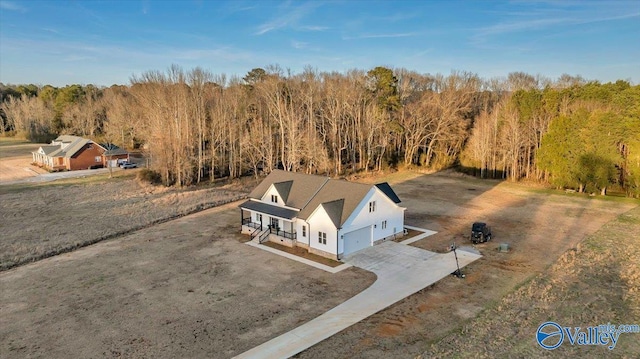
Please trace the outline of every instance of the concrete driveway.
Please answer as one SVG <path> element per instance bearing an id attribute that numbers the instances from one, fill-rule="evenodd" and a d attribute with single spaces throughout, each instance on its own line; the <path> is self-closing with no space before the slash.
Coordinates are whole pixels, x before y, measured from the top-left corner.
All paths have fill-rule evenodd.
<path id="1" fill-rule="evenodd" d="M 309 322 L 246 352 L 235 358 L 288 358 L 393 304 L 449 275 L 457 269 L 453 252 L 440 254 L 395 242 L 387 242 L 362 250 L 345 259 L 346 263 L 374 272 L 378 277 L 376 282 L 368 288 L 350 299 Z M 460 268 L 480 258 L 479 254 L 458 250 L 458 257 Z"/>

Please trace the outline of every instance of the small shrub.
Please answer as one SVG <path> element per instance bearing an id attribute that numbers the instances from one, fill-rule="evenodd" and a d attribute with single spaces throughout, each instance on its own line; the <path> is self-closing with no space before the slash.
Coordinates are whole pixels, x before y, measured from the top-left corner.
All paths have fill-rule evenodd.
<path id="1" fill-rule="evenodd" d="M 144 168 L 139 171 L 137 175 L 137 179 L 143 182 L 148 183 L 155 185 L 156 185 L 161 183 L 161 177 L 159 173 L 155 171 L 151 170 L 147 168 Z"/>

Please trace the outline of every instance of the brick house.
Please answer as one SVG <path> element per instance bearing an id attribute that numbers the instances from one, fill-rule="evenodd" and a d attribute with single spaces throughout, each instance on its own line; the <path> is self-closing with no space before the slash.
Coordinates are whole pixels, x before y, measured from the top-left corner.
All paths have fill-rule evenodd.
<path id="1" fill-rule="evenodd" d="M 62 135 L 57 138 L 49 145 L 41 146 L 36 152 L 32 152 L 33 163 L 52 171 L 67 171 L 84 169 L 106 167 L 109 162 L 114 168 L 117 164 L 118 160 L 129 160 L 129 154 L 125 151 L 112 144 L 102 145 L 81 137 L 66 135 Z"/>

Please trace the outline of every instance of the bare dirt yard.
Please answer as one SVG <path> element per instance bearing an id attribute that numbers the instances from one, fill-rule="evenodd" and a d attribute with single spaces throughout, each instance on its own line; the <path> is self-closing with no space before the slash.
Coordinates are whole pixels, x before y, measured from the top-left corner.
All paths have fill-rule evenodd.
<path id="1" fill-rule="evenodd" d="M 48 172 L 30 164 L 32 160 L 31 152 L 36 151 L 43 144 L 34 144 L 22 139 L 1 137 L 0 140 L 0 182 L 12 181 L 35 176 Z"/>
<path id="2" fill-rule="evenodd" d="M 330 274 L 243 244 L 238 233 L 239 213 L 234 203 L 143 229 L 72 252 L 0 272 L 0 352 L 12 357 L 230 357 L 277 336 L 322 313 L 364 289 L 376 279 L 371 273 L 352 268 L 337 274 Z M 465 268 L 466 279 L 446 278 L 299 354 L 299 358 L 364 358 L 415 357 L 448 338 L 499 306 L 503 298 L 545 271 L 559 258 L 617 216 L 638 206 L 638 201 L 603 199 L 530 188 L 513 184 L 479 180 L 448 172 L 428 175 L 401 172 L 379 180 L 389 180 L 407 208 L 406 223 L 440 232 L 411 245 L 441 252 L 453 242 L 467 245 L 471 223 L 482 219 L 493 227 L 494 241 L 475 246 L 485 257 Z M 2 207 L 2 230 L 30 230 L 35 221 L 22 226 L 14 224 L 26 217 L 16 214 L 46 200 L 56 186 L 52 184 L 46 188 L 4 193 L 26 202 L 9 220 L 4 217 L 6 207 Z M 515 344 L 535 351 L 537 343 L 523 331 L 523 339 Z M 88 202 L 90 196 L 83 193 L 95 187 L 77 188 L 68 194 Z M 182 199 L 156 201 L 155 207 L 179 206 Z M 512 328 L 521 322 L 518 316 L 505 316 L 505 327 Z M 434 356 L 450 356 L 449 346 L 433 347 Z M 481 356 L 487 349 L 470 347 L 463 356 Z M 513 250 L 508 253 L 499 253 L 496 248 L 500 242 L 508 242 Z M 38 239 L 48 237 L 49 226 L 40 226 Z M 107 204 L 106 200 L 84 207 L 84 212 Z M 106 213 L 118 213 L 121 206 L 113 206 Z M 76 229 L 67 225 L 67 234 Z M 43 190 L 37 197 L 30 193 Z"/>
<path id="3" fill-rule="evenodd" d="M 250 349 L 319 315 L 358 293 L 373 283 L 375 275 L 353 267 L 336 274 L 331 274 L 239 242 L 239 211 L 236 202 L 138 231 L 129 235 L 9 270 L 0 273 L 0 356 L 8 358 L 228 358 Z"/>

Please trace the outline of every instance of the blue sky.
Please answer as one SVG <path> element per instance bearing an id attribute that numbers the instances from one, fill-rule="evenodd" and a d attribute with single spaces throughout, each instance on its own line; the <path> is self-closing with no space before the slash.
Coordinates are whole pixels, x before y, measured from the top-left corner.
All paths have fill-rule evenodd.
<path id="1" fill-rule="evenodd" d="M 165 70 L 173 63 L 188 69 L 199 66 L 218 74 L 242 76 L 253 68 L 276 64 L 297 74 L 307 65 L 322 71 L 343 71 L 354 68 L 367 70 L 376 66 L 402 67 L 422 73 L 449 73 L 453 70 L 470 71 L 487 78 L 519 71 L 555 78 L 564 73 L 606 82 L 624 78 L 640 84 L 640 1 L 287 1 L 216 1 L 212 0 L 154 1 L 150 0 L 110 1 L 36 1 L 0 0 L 0 82 L 64 85 L 76 83 L 106 86 L 129 83 L 130 76 L 149 70 Z"/>

